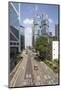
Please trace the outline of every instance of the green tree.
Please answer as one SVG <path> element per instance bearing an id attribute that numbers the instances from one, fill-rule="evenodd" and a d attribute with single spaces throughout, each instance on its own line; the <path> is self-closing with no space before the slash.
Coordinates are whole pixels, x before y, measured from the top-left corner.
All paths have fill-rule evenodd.
<path id="1" fill-rule="evenodd" d="M 39 51 L 40 56 L 42 60 L 47 58 L 48 48 L 49 42 L 48 41 L 48 37 L 39 37 L 36 39 L 35 46 L 36 51 Z"/>

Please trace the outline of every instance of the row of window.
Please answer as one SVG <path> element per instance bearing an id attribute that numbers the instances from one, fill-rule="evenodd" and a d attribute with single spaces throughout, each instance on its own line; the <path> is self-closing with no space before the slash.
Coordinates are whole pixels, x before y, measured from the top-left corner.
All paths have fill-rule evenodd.
<path id="1" fill-rule="evenodd" d="M 10 42 L 10 45 L 19 45 L 19 43 L 15 42 Z"/>

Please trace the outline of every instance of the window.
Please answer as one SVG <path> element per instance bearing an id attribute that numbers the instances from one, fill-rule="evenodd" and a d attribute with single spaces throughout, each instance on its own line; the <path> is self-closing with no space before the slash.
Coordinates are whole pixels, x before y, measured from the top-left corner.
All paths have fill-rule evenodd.
<path id="1" fill-rule="evenodd" d="M 19 45 L 19 43 L 16 44 Z"/>

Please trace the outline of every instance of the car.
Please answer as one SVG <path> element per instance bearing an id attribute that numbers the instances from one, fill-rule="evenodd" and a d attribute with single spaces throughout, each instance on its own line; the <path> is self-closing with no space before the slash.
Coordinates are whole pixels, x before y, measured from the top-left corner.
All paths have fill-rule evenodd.
<path id="1" fill-rule="evenodd" d="M 34 65 L 34 70 L 38 70 L 38 65 Z"/>

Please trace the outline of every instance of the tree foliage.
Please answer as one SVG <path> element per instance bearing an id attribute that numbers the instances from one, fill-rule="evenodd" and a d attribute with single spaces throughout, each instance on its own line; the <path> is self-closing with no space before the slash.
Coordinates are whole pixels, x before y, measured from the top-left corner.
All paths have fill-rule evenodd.
<path id="1" fill-rule="evenodd" d="M 48 51 L 48 46 L 49 44 L 48 39 L 50 38 L 46 37 L 39 37 L 36 39 L 35 46 L 36 51 L 39 51 L 40 57 L 41 55 L 42 59 L 46 58 Z"/>
<path id="2" fill-rule="evenodd" d="M 36 40 L 35 46 L 36 50 L 42 51 L 46 51 L 47 50 L 48 42 L 48 38 L 46 37 L 38 37 Z"/>

